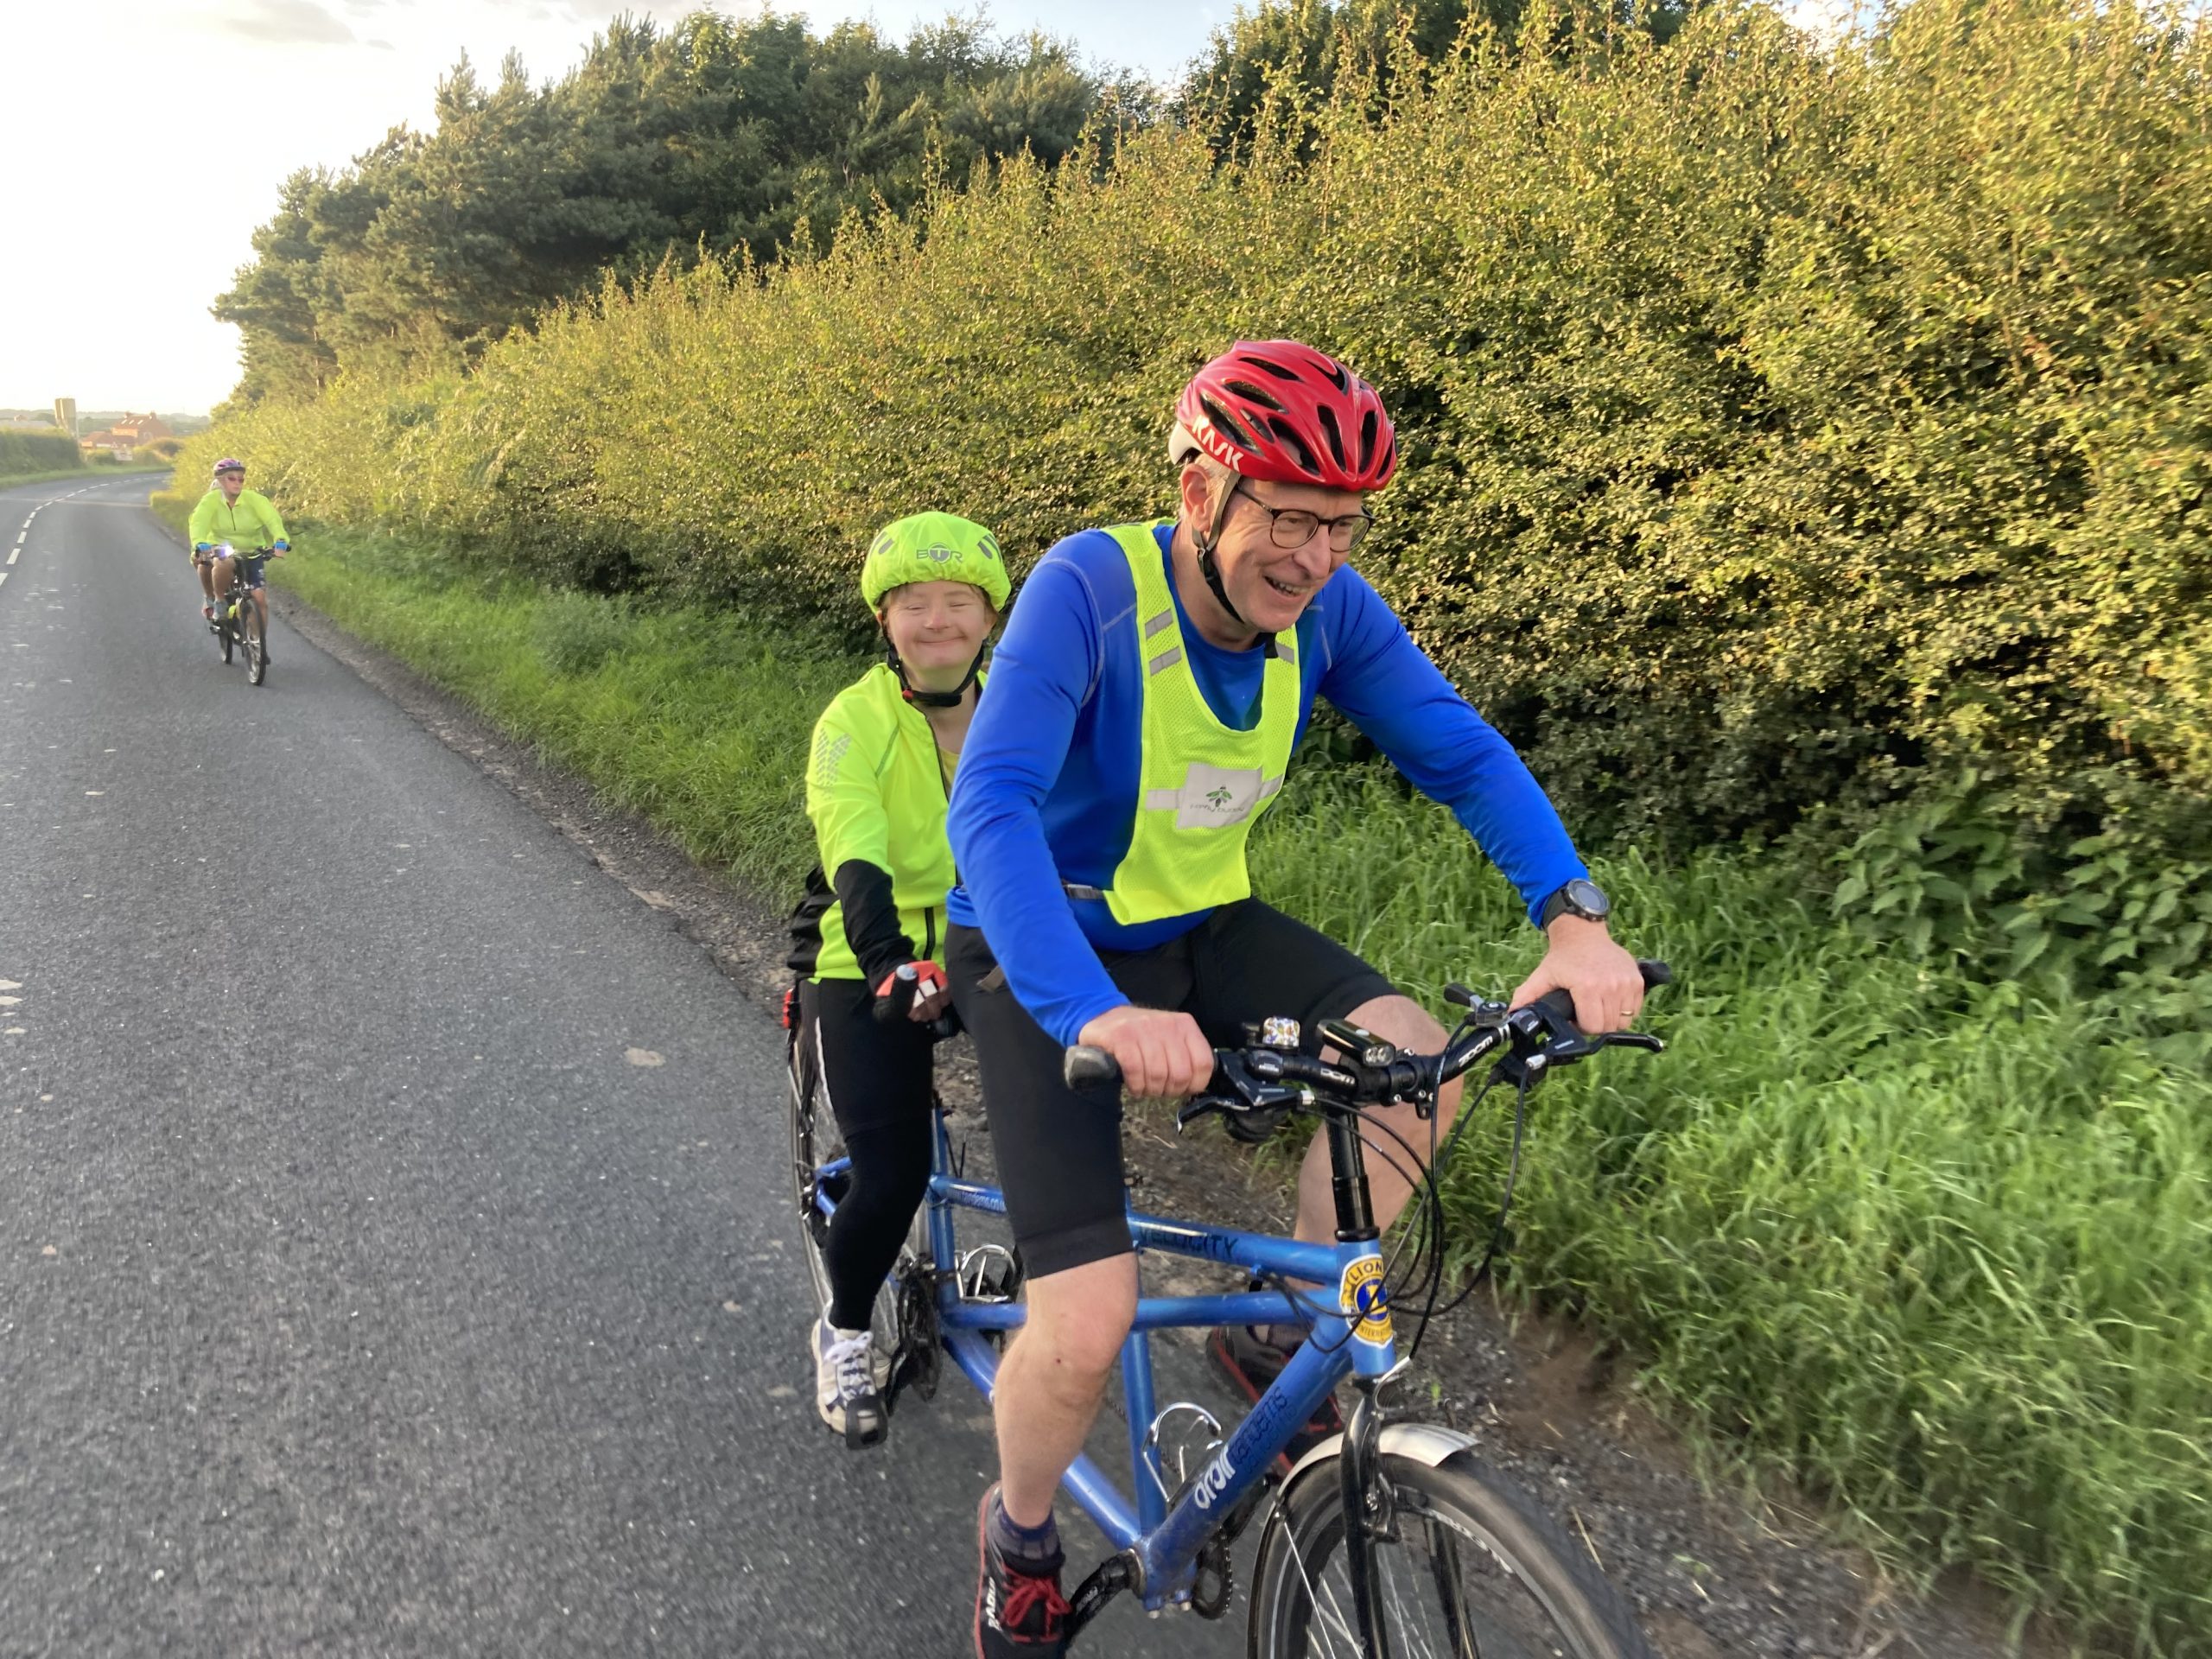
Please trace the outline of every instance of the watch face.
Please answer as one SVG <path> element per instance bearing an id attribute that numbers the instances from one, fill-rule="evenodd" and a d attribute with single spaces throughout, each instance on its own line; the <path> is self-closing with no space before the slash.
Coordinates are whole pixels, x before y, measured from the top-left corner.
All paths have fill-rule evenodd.
<path id="1" fill-rule="evenodd" d="M 1567 884 L 1563 893 L 1572 912 L 1592 919 L 1602 919 L 1609 914 L 1610 904 L 1604 892 L 1589 880 L 1577 878 Z"/>

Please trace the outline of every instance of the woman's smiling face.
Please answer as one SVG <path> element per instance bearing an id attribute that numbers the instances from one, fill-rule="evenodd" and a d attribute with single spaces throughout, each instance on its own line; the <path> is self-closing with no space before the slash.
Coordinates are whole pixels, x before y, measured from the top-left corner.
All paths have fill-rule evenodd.
<path id="1" fill-rule="evenodd" d="M 880 613 L 885 632 L 912 683 L 926 690 L 949 690 L 960 683 L 995 623 L 997 615 L 981 590 L 970 583 L 950 580 L 907 583 L 884 596 Z"/>

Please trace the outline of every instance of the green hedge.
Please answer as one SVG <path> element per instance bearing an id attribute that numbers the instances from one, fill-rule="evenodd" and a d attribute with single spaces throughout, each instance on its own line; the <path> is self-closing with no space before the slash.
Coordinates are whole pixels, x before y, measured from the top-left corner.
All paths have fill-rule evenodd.
<path id="1" fill-rule="evenodd" d="M 1188 369 L 1236 334 L 1297 333 L 1338 350 L 1382 385 L 1404 423 L 1408 464 L 1364 563 L 1426 643 L 1586 816 L 1723 833 L 1783 828 L 1813 802 L 1885 794 L 1930 766 L 1993 758 L 2050 804 L 2099 806 L 2131 779 L 2212 796 L 2212 85 L 2202 34 L 2158 12 L 2060 0 L 1916 0 L 1867 44 L 1822 55 L 1763 10 L 1708 10 L 1666 47 L 1629 34 L 1606 60 L 1473 41 L 1373 125 L 1354 87 L 1274 148 L 1224 169 L 1198 135 L 1146 133 L 1106 172 L 1007 166 L 993 188 L 936 199 L 915 223 L 849 224 L 835 251 L 770 270 L 674 274 L 563 315 L 493 350 L 467 382 L 347 386 L 313 408 L 256 411 L 193 447 L 248 449 L 295 510 L 482 535 L 527 571 L 599 587 L 632 586 L 844 613 L 868 529 L 925 499 L 978 514 L 1029 556 L 1079 524 L 1157 511 L 1171 498 L 1160 449 L 1163 413 Z"/>
<path id="2" fill-rule="evenodd" d="M 50 431 L 28 431 L 0 430 L 0 476 L 47 473 L 84 466 L 83 455 L 75 439 L 57 429 Z"/>

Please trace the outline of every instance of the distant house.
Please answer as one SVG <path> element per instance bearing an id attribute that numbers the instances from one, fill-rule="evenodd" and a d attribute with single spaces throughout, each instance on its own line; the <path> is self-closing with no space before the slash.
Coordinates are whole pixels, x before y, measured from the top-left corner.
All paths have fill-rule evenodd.
<path id="1" fill-rule="evenodd" d="M 112 454 L 119 460 L 131 460 L 136 448 L 158 438 L 175 436 L 174 429 L 152 412 L 142 416 L 128 412 L 108 429 L 89 435 L 79 441 L 86 450 L 98 449 Z"/>

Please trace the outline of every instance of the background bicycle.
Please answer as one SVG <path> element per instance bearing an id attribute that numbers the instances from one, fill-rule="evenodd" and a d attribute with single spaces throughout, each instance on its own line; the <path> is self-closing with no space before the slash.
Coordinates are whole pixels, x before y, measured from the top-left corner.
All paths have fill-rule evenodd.
<path id="1" fill-rule="evenodd" d="M 268 667 L 267 630 L 267 601 L 263 575 L 267 558 L 282 556 L 268 546 L 244 553 L 224 543 L 219 547 L 216 568 L 219 578 L 227 578 L 227 587 L 218 588 L 215 616 L 210 623 L 226 664 L 232 662 L 234 654 L 243 655 L 250 683 L 258 686 L 265 683 Z"/>

